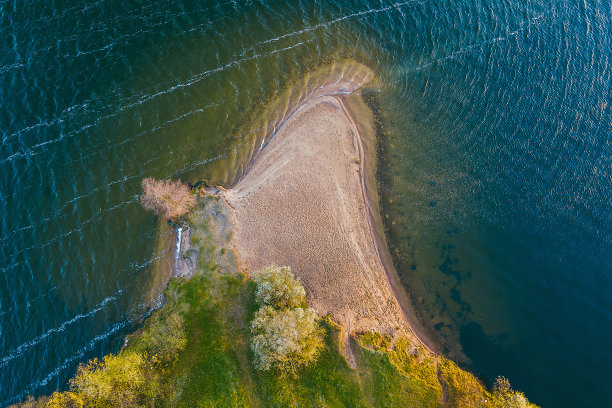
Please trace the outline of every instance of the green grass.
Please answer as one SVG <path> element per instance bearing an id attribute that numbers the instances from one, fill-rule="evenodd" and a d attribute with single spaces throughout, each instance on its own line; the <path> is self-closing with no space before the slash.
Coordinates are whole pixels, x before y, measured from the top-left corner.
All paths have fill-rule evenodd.
<path id="1" fill-rule="evenodd" d="M 178 391 L 176 402 L 177 406 L 193 407 L 234 406 L 247 406 L 249 391 L 243 379 L 239 356 L 242 351 L 237 345 L 238 341 L 230 336 L 233 332 L 220 317 L 224 314 L 223 306 L 208 294 L 205 289 L 208 285 L 202 277 L 198 277 L 183 288 L 179 298 L 190 306 L 182 313 L 185 320 L 188 339 L 188 346 L 174 365 L 169 375 L 175 379 Z"/>
<path id="2" fill-rule="evenodd" d="M 303 406 L 332 407 L 369 407 L 359 383 L 357 374 L 350 369 L 338 351 L 337 330 L 331 322 L 324 322 L 326 346 L 316 363 L 300 371 L 297 376 L 285 375 L 273 370 L 267 372 L 255 370 L 249 346 L 249 323 L 257 307 L 254 298 L 254 288 L 244 275 L 236 270 L 235 258 L 231 252 L 224 249 L 226 243 L 216 234 L 224 229 L 215 224 L 220 213 L 219 203 L 209 201 L 190 216 L 189 222 L 193 229 L 193 242 L 200 252 L 198 273 L 188 281 L 174 280 L 166 292 L 167 303 L 156 315 L 178 312 L 184 319 L 188 341 L 187 347 L 173 364 L 167 374 L 167 380 L 173 383 L 176 393 L 163 405 L 182 407 L 248 407 L 252 406 L 273 407 Z M 212 212 L 216 218 L 209 217 Z"/>
<path id="3" fill-rule="evenodd" d="M 403 370 L 392 361 L 392 355 L 395 351 L 384 349 L 373 350 L 355 344 L 358 366 L 364 367 L 368 373 L 367 378 L 366 388 L 371 390 L 375 407 L 436 407 L 440 406 L 442 391 L 436 376 L 430 377 L 420 375 L 422 370 L 435 369 L 435 363 L 429 361 L 409 370 Z"/>
<path id="4" fill-rule="evenodd" d="M 340 327 L 327 318 L 321 322 L 325 332 L 325 347 L 314 364 L 303 368 L 295 375 L 281 373 L 277 370 L 263 371 L 255 369 L 249 345 L 249 324 L 257 308 L 254 297 L 254 285 L 237 267 L 236 255 L 227 247 L 232 234 L 229 209 L 222 201 L 213 198 L 200 199 L 197 206 L 186 218 L 192 229 L 192 244 L 199 255 L 197 272 L 190 280 L 178 279 L 171 281 L 165 293 L 167 302 L 146 321 L 142 329 L 130 336 L 125 352 L 150 353 L 150 349 L 166 350 L 159 342 L 165 339 L 173 344 L 183 344 L 186 336 L 186 346 L 172 349 L 181 350 L 177 356 L 175 351 L 171 361 L 156 365 L 165 393 L 151 406 L 174 407 L 390 407 L 502 407 L 474 376 L 443 357 L 433 356 L 403 339 L 392 340 L 378 333 L 363 333 L 350 341 L 358 367 L 351 370 L 339 351 Z M 27 407 L 47 406 L 42 397 Z M 181 321 L 185 333 L 176 334 L 176 320 Z"/>
<path id="5" fill-rule="evenodd" d="M 434 407 L 442 405 L 443 391 L 437 376 L 437 361 L 409 354 L 409 345 L 400 342 L 392 345 L 389 339 L 374 333 L 366 333 L 352 343 L 359 367 L 354 370 L 349 367 L 339 351 L 338 341 L 340 328 L 327 319 L 323 321 L 326 346 L 316 363 L 303 369 L 295 376 L 274 371 L 255 370 L 249 346 L 249 323 L 257 307 L 254 300 L 254 286 L 237 270 L 235 255 L 225 249 L 230 238 L 225 224 L 230 218 L 224 212 L 223 204 L 213 199 L 207 199 L 187 218 L 193 230 L 192 240 L 199 253 L 198 272 L 190 281 L 173 281 L 167 292 L 168 302 L 159 313 L 179 312 L 185 321 L 188 345 L 168 372 L 167 379 L 172 382 L 176 392 L 164 405 L 182 407 L 380 407 Z"/>
<path id="6" fill-rule="evenodd" d="M 316 363 L 301 370 L 297 376 L 281 375 L 276 371 L 264 372 L 256 372 L 255 377 L 261 394 L 266 397 L 262 399 L 263 406 L 282 407 L 292 406 L 308 407 L 312 406 L 323 407 L 365 407 L 369 406 L 365 401 L 365 396 L 360 386 L 357 374 L 350 369 L 338 351 L 337 330 L 330 322 L 324 322 L 326 347 L 319 357 Z"/>

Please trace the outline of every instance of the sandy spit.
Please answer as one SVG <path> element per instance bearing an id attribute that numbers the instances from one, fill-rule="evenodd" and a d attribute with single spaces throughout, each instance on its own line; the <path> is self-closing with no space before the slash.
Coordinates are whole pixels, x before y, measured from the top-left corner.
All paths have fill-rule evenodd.
<path id="1" fill-rule="evenodd" d="M 330 314 L 334 320 L 343 325 L 347 334 L 367 330 L 373 330 L 392 335 L 400 334 L 411 337 L 415 345 L 421 345 L 430 350 L 437 348 L 429 342 L 413 316 L 406 295 L 385 255 L 389 253 L 377 237 L 366 187 L 366 172 L 375 171 L 367 162 L 358 128 L 345 104 L 345 95 L 337 94 L 313 97 L 296 109 L 253 160 L 249 169 L 236 185 L 224 193 L 226 201 L 234 210 L 234 231 L 232 242 L 240 257 L 241 266 L 249 272 L 273 264 L 290 266 L 306 287 L 309 304 L 322 315 Z M 355 363 L 348 347 L 347 361 Z"/>

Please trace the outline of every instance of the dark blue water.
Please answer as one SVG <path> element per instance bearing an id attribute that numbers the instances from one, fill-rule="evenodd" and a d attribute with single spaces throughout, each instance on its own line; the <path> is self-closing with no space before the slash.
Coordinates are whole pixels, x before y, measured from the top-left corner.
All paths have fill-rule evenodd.
<path id="1" fill-rule="evenodd" d="M 610 1 L 315 1 L 9 1 L 0 2 L 0 406 L 65 387 L 79 363 L 119 348 L 125 336 L 156 303 L 167 274 L 172 231 L 139 208 L 139 180 L 147 176 L 227 183 L 237 177 L 256 140 L 262 107 L 311 70 L 334 61 L 354 59 L 375 70 L 382 85 L 375 92 L 385 127 L 380 183 L 389 241 L 398 270 L 426 325 L 444 342 L 446 352 L 490 381 L 501 374 L 543 407 L 612 406 L 610 347 L 612 343 L 612 147 L 611 79 L 612 5 Z"/>

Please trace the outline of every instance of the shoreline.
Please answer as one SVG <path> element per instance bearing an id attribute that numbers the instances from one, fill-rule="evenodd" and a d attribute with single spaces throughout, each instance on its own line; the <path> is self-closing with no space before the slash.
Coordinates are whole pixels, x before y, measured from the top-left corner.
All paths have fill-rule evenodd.
<path id="1" fill-rule="evenodd" d="M 77 383 L 88 386 L 114 379 L 113 367 L 125 367 L 136 374 L 104 394 L 92 396 L 82 387 L 14 405 L 81 400 L 115 402 L 113 394 L 128 388 L 128 399 L 139 398 L 174 405 L 235 401 L 237 395 L 246 406 L 253 401 L 281 405 L 291 399 L 304 406 L 342 400 L 345 406 L 379 406 L 388 401 L 394 406 L 483 406 L 491 401 L 515 401 L 526 407 L 532 407 L 522 393 L 513 391 L 505 378 L 506 391 L 490 390 L 478 379 L 441 354 L 421 326 L 394 267 L 385 238 L 376 179 L 376 138 L 371 121 L 374 113 L 355 91 L 318 95 L 304 101 L 287 116 L 249 163 L 248 170 L 230 191 L 220 186 L 194 190 L 201 196 L 189 213 L 176 224 L 164 224 L 158 245 L 169 244 L 171 257 L 159 257 L 170 266 L 161 305 L 137 330 L 126 337 L 120 352 L 89 361 L 87 370 L 76 372 Z M 317 308 L 326 345 L 320 349 L 322 365 L 315 362 L 315 372 L 303 372 L 304 376 L 262 375 L 252 363 L 254 289 L 249 272 L 274 264 L 290 266 L 305 288 L 309 307 Z M 163 386 L 152 393 L 141 388 L 141 375 Z M 165 384 L 178 392 L 166 394 Z M 294 330 L 289 326 L 283 329 L 289 334 Z M 171 278 L 184 278 L 170 284 Z"/>
<path id="2" fill-rule="evenodd" d="M 305 284 L 310 299 L 322 314 L 330 314 L 346 328 L 347 335 L 366 330 L 376 330 L 392 335 L 398 332 L 409 333 L 416 343 L 431 353 L 438 354 L 441 348 L 428 335 L 418 320 L 408 297 L 393 266 L 384 236 L 378 205 L 378 191 L 374 187 L 375 199 L 370 195 L 372 189 L 368 185 L 370 162 L 375 160 L 375 156 L 369 157 L 360 123 L 348 103 L 348 98 L 359 97 L 355 93 L 359 88 L 346 89 L 338 81 L 323 92 L 316 92 L 304 98 L 279 121 L 272 134 L 263 140 L 260 149 L 254 154 L 241 178 L 222 195 L 233 210 L 236 218 L 235 227 L 237 231 L 231 239 L 245 269 L 254 270 L 271 263 L 288 264 Z M 288 146 L 286 151 L 279 151 L 278 146 L 296 126 L 296 122 L 308 127 L 308 122 L 299 119 L 318 108 L 320 117 L 326 109 L 338 109 L 342 118 L 337 117 L 348 134 L 355 153 L 353 160 L 358 166 L 355 188 L 361 202 L 355 206 L 362 208 L 359 216 L 342 211 L 343 219 L 338 222 L 350 225 L 344 230 L 359 230 L 357 234 L 367 232 L 367 237 L 357 237 L 362 241 L 354 245 L 353 258 L 361 258 L 362 265 L 372 273 L 356 279 L 341 268 L 340 278 L 350 279 L 338 283 L 335 278 L 312 272 L 317 267 L 304 261 L 318 255 L 298 245 L 289 248 L 283 240 L 279 241 L 281 248 L 276 250 L 276 257 L 265 250 L 279 245 L 259 245 L 260 238 L 271 240 L 279 233 L 289 240 L 296 239 L 283 234 L 282 228 L 290 228 L 291 217 L 312 217 L 311 213 L 320 211 L 320 207 L 311 205 L 310 214 L 294 205 L 286 226 L 274 219 L 282 216 L 283 206 L 278 208 L 281 212 L 265 214 L 266 208 L 279 198 L 262 197 L 260 193 L 274 183 L 279 188 L 269 190 L 270 195 L 301 194 L 296 188 L 290 186 L 295 180 L 295 176 L 304 170 L 296 161 L 317 161 L 319 152 L 313 156 L 303 155 L 299 148 Z M 341 293 L 345 291 L 371 299 L 368 306 L 353 298 L 343 303 L 329 296 L 327 288 L 330 284 Z M 316 187 L 308 191 L 316 194 L 318 190 L 326 188 L 327 179 L 324 175 L 315 181 Z M 308 241 L 309 231 L 298 228 L 296 234 L 301 234 L 306 246 L 318 245 Z M 286 174 L 288 178 L 284 181 L 273 178 L 292 166 L 298 170 Z M 373 265 L 364 254 L 375 257 L 379 266 Z M 307 227 L 316 230 L 328 225 L 320 224 Z M 252 235 L 262 233 L 256 229 L 263 227 L 266 231 L 261 237 Z M 338 214 L 338 209 L 327 209 L 330 214 Z M 313 183 L 303 177 L 297 176 L 308 185 Z M 310 173 L 306 178 L 317 179 L 316 174 Z M 327 244 L 335 245 L 336 241 L 328 239 Z M 372 110 L 360 102 L 370 114 Z M 269 155 L 276 156 L 276 160 L 269 160 Z M 252 196 L 257 196 L 256 201 L 250 203 Z M 358 308 L 350 307 L 357 302 Z M 304 227 L 304 223 L 293 226 Z M 293 156 L 289 161 L 286 155 Z M 313 120 L 317 121 L 316 113 Z"/>
<path id="3" fill-rule="evenodd" d="M 354 137 L 359 149 L 361 159 L 360 164 L 361 170 L 359 174 L 362 195 L 367 207 L 368 213 L 367 220 L 377 254 L 387 276 L 388 282 L 398 303 L 402 310 L 406 321 L 408 325 L 413 331 L 417 338 L 428 351 L 435 354 L 440 354 L 441 350 L 441 345 L 433 340 L 427 333 L 426 330 L 419 321 L 414 310 L 412 303 L 409 298 L 405 288 L 401 284 L 400 279 L 392 260 L 381 223 L 380 206 L 377 201 L 374 210 L 372 208 L 372 199 L 368 192 L 369 191 L 366 174 L 368 173 L 368 169 L 367 164 L 372 160 L 376 160 L 375 156 L 369 158 L 365 153 L 365 143 L 356 123 L 354 119 L 354 114 L 340 98 L 337 98 L 343 109 L 345 114 L 354 127 Z M 378 191 L 374 185 L 374 193 L 378 199 Z M 379 224 L 378 228 L 375 223 Z"/>

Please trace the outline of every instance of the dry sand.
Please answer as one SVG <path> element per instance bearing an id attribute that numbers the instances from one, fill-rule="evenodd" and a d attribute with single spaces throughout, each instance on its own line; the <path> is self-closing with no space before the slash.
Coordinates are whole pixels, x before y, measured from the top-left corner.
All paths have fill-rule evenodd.
<path id="1" fill-rule="evenodd" d="M 398 285 L 394 271 L 385 268 L 384 254 L 387 250 L 378 242 L 366 187 L 366 171 L 373 171 L 373 163 L 366 163 L 364 148 L 357 125 L 346 108 L 343 94 L 315 95 L 295 110 L 256 156 L 247 172 L 235 186 L 225 192 L 226 201 L 234 210 L 234 233 L 232 241 L 240 257 L 241 266 L 251 271 L 273 264 L 290 266 L 303 283 L 307 291 L 308 303 L 322 315 L 331 314 L 333 319 L 343 325 L 347 333 L 374 330 L 393 335 L 399 333 L 412 337 L 415 345 L 422 344 L 429 348 L 406 303 L 402 307 L 398 301 Z M 347 357 L 350 363 L 354 363 L 349 349 Z"/>

